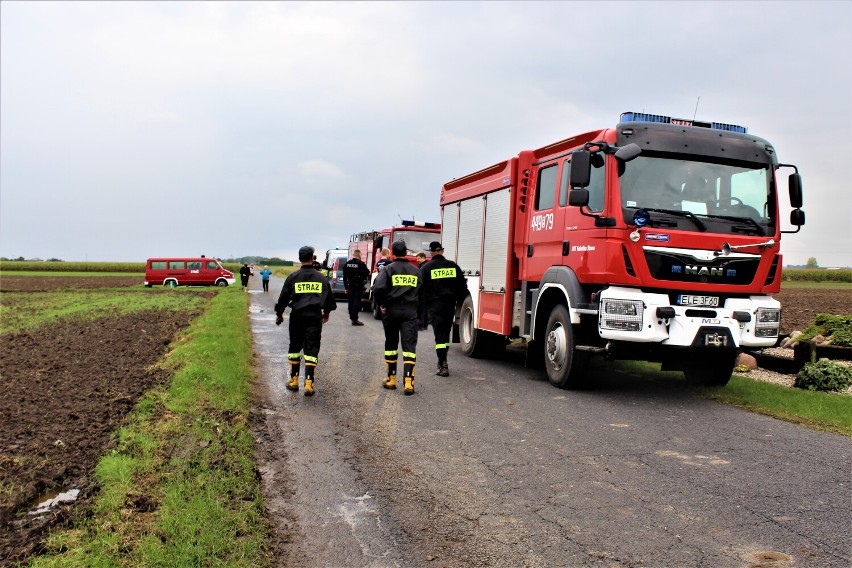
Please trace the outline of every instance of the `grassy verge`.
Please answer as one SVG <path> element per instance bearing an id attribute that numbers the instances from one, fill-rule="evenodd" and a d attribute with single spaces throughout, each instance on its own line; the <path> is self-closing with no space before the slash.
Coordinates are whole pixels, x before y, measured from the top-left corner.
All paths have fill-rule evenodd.
<path id="1" fill-rule="evenodd" d="M 149 392 L 139 403 L 125 426 L 118 431 L 116 447 L 97 465 L 96 476 L 100 490 L 89 518 L 79 520 L 77 526 L 53 533 L 46 541 L 46 554 L 33 560 L 31 566 L 264 566 L 270 563 L 264 544 L 269 533 L 263 517 L 263 500 L 254 467 L 253 440 L 247 423 L 252 375 L 251 336 L 247 314 L 248 296 L 233 288 L 220 291 L 203 314 L 184 334 L 162 364 L 174 373 L 170 386 Z"/>
<path id="2" fill-rule="evenodd" d="M 693 388 L 697 394 L 720 402 L 737 406 L 762 414 L 822 431 L 852 436 L 852 396 L 792 388 L 740 376 L 734 375 L 725 388 Z M 630 361 L 620 361 L 613 364 L 623 371 L 640 374 L 647 379 L 668 382 L 683 381 L 682 373 L 660 371 L 659 364 Z"/>

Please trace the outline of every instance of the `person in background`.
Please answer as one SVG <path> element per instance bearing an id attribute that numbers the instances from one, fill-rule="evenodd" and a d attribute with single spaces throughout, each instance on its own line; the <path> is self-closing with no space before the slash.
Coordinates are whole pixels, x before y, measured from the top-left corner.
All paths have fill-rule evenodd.
<path id="1" fill-rule="evenodd" d="M 446 259 L 443 255 L 444 249 L 440 242 L 432 241 L 429 248 L 433 258 L 422 267 L 423 288 L 422 293 L 424 305 L 428 305 L 429 317 L 433 327 L 438 365 L 436 375 L 444 377 L 449 376 L 447 357 L 450 340 L 450 336 L 457 303 L 463 302 L 467 292 L 467 282 L 460 267 L 453 261 Z"/>
<path id="2" fill-rule="evenodd" d="M 404 394 L 409 395 L 414 394 L 414 381 L 416 360 L 417 328 L 417 314 L 421 281 L 420 270 L 407 260 L 407 248 L 404 241 L 395 241 L 392 246 L 394 260 L 379 272 L 373 286 L 373 295 L 383 316 L 383 324 L 385 335 L 385 359 L 387 366 L 387 377 L 383 383 L 384 388 L 395 389 L 398 357 L 400 340 L 402 345 L 404 368 Z"/>
<path id="3" fill-rule="evenodd" d="M 291 307 L 289 327 L 289 337 L 288 358 L 290 365 L 290 379 L 286 386 L 287 390 L 298 391 L 301 360 L 304 354 L 305 372 L 304 394 L 311 397 L 314 393 L 315 371 L 318 361 L 318 355 L 320 350 L 322 326 L 329 321 L 329 314 L 337 307 L 327 278 L 313 267 L 314 258 L 314 249 L 309 246 L 302 246 L 299 250 L 300 269 L 289 274 L 285 280 L 278 301 L 274 307 L 276 315 L 276 325 L 283 323 L 283 313 L 287 306 Z"/>
<path id="4" fill-rule="evenodd" d="M 427 306 L 426 306 L 425 302 L 421 302 L 418 311 L 418 330 L 422 331 L 427 329 L 429 323 Z M 427 262 L 427 258 L 425 252 L 419 252 L 415 255 L 418 267 L 422 269 L 423 265 Z"/>
<path id="5" fill-rule="evenodd" d="M 241 267 L 239 271 L 241 279 L 242 289 L 243 291 L 247 291 L 248 287 L 249 279 L 251 275 L 251 271 L 247 263 L 244 263 L 242 267 Z"/>
<path id="6" fill-rule="evenodd" d="M 389 248 L 382 248 L 380 254 L 380 259 L 376 263 L 376 268 L 377 272 L 379 272 L 392 262 L 390 258 L 391 252 Z"/>
<path id="7" fill-rule="evenodd" d="M 348 310 L 352 326 L 363 326 L 364 324 L 359 320 L 359 316 L 362 305 L 362 298 L 365 287 L 369 281 L 370 273 L 366 265 L 361 259 L 361 251 L 357 249 L 353 251 L 353 257 L 347 261 L 343 270 L 343 282 L 348 301 Z"/>
<path id="8" fill-rule="evenodd" d="M 272 272 L 267 265 L 264 265 L 261 271 L 260 269 L 260 274 L 262 281 L 263 292 L 268 293 L 269 289 L 269 280 Z"/>

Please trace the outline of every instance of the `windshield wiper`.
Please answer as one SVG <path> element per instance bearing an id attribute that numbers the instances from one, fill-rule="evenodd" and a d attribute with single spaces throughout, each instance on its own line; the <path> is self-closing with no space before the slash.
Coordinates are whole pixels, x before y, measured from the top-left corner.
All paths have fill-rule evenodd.
<path id="1" fill-rule="evenodd" d="M 724 215 L 708 214 L 707 217 L 723 219 L 733 221 L 742 222 L 744 221 L 749 223 L 756 229 L 758 236 L 765 236 L 765 232 L 763 227 L 754 219 L 748 216 L 744 217 L 732 216 Z"/>
<path id="2" fill-rule="evenodd" d="M 693 221 L 700 231 L 704 232 L 707 231 L 707 227 L 699 218 L 689 211 L 677 210 L 666 209 L 646 208 L 647 211 L 651 211 L 665 213 L 675 215 L 675 216 L 687 218 Z"/>

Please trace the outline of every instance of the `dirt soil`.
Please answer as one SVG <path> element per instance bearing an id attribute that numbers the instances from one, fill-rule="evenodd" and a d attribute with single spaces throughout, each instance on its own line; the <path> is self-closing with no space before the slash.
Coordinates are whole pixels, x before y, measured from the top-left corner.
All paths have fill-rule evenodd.
<path id="1" fill-rule="evenodd" d="M 115 318 L 86 321 L 64 321 L 31 332 L 0 335 L 0 498 L 0 565 L 15 563 L 39 552 L 40 540 L 47 530 L 70 519 L 75 510 L 83 510 L 96 490 L 92 474 L 97 461 L 109 449 L 112 435 L 145 391 L 170 379 L 167 373 L 153 366 L 164 354 L 177 332 L 186 327 L 197 314 L 153 311 Z M 3 277 L 2 290 L 37 291 L 59 289 L 54 286 L 62 281 L 61 288 L 117 287 L 121 285 L 116 278 L 74 278 Z M 58 494 L 73 489 L 81 490 L 77 501 L 42 514 L 31 514 L 38 504 Z M 4 307 L 10 307 L 9 298 L 0 296 Z M 133 279 L 132 285 L 140 285 L 139 279 Z"/>
<path id="2" fill-rule="evenodd" d="M 162 357 L 177 332 L 187 326 L 194 315 L 162 312 L 149 312 L 125 317 L 85 322 L 62 321 L 35 332 L 0 335 L 0 566 L 22 561 L 40 552 L 40 540 L 47 530 L 72 518 L 75 511 L 83 511 L 96 489 L 92 473 L 99 457 L 106 453 L 111 443 L 111 436 L 145 391 L 170 379 L 164 372 L 151 366 Z M 776 295 L 783 305 L 782 333 L 805 328 L 817 313 L 852 314 L 852 290 L 803 290 L 793 289 Z M 71 288 L 92 288 L 142 285 L 139 277 L 29 277 L 4 275 L 0 281 L 0 291 L 50 291 Z M 42 515 L 28 515 L 44 498 L 75 488 L 82 492 L 75 502 Z M 10 298 L 0 298 L 6 308 Z"/>

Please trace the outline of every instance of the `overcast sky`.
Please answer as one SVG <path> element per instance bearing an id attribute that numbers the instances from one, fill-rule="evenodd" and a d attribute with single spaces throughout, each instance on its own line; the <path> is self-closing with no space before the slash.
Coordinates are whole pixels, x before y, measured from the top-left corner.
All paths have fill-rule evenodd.
<path id="1" fill-rule="evenodd" d="M 1 2 L 0 9 L 0 255 L 97 261 L 141 261 L 153 255 L 272 256 L 295 259 L 298 246 L 312 243 L 319 251 L 346 244 L 353 232 L 383 228 L 404 219 L 438 221 L 441 184 L 517 154 L 589 130 L 615 126 L 620 112 L 632 110 L 689 118 L 701 119 L 740 124 L 774 144 L 781 162 L 797 164 L 803 177 L 807 223 L 801 233 L 783 237 L 784 264 L 802 264 L 813 255 L 822 266 L 852 265 L 852 15 L 851 2 L 247 2 Z"/>

